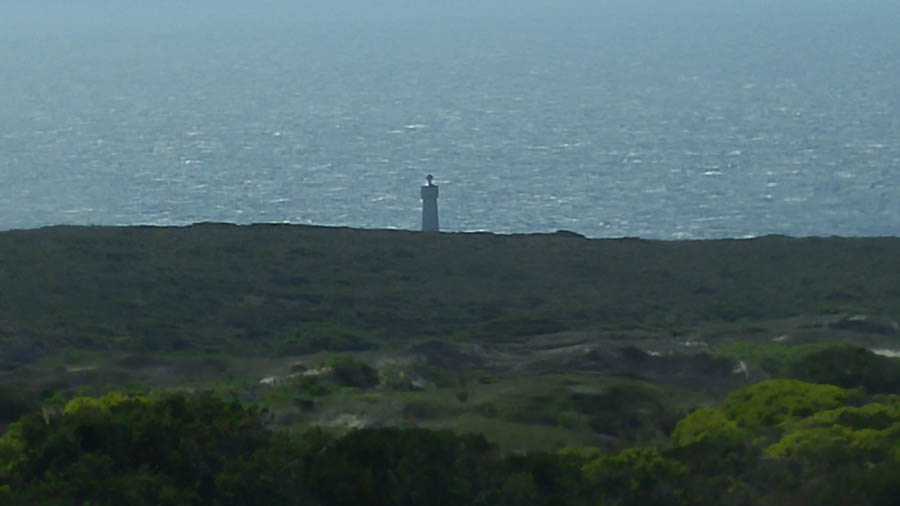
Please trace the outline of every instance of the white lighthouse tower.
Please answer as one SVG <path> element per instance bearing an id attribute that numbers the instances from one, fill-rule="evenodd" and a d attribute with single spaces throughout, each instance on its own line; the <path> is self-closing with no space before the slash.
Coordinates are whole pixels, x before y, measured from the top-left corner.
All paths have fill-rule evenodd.
<path id="1" fill-rule="evenodd" d="M 428 184 L 421 187 L 421 198 L 423 203 L 422 214 L 422 232 L 435 232 L 439 231 L 438 210 L 437 206 L 438 192 L 438 186 L 433 184 L 433 176 L 429 174 L 426 178 Z"/>

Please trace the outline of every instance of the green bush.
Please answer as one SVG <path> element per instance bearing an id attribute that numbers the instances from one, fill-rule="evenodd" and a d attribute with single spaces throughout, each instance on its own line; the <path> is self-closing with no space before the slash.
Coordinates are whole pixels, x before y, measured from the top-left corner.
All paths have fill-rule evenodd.
<path id="1" fill-rule="evenodd" d="M 362 504 L 373 506 L 586 506 L 603 505 L 714 506 L 784 504 L 897 505 L 897 471 L 900 467 L 900 396 L 856 397 L 857 393 L 829 386 L 778 380 L 752 387 L 726 399 L 722 407 L 697 410 L 677 424 L 671 447 L 662 451 L 634 447 L 609 456 L 590 448 L 571 448 L 557 454 L 539 452 L 503 456 L 481 436 L 420 429 L 389 428 L 356 430 L 336 439 L 315 428 L 295 435 L 269 430 L 266 413 L 209 394 L 136 397 L 114 393 L 98 398 L 74 398 L 57 411 L 26 414 L 0 438 L 0 504 L 6 506 L 45 505 L 302 505 L 335 506 Z M 800 411 L 784 410 L 784 404 L 804 393 L 812 398 Z M 776 426 L 779 440 L 758 437 L 760 431 Z M 833 406 L 851 399 L 867 404 Z M 810 405 L 818 406 L 813 413 L 801 416 Z"/>
<path id="2" fill-rule="evenodd" d="M 813 351 L 790 362 L 784 372 L 785 376 L 811 382 L 832 384 L 845 388 L 862 388 L 871 393 L 900 393 L 900 359 L 881 356 L 859 346 L 844 344 Z"/>
<path id="3" fill-rule="evenodd" d="M 600 489 L 604 500 L 601 504 L 655 505 L 664 506 L 684 505 L 689 504 L 686 498 L 685 488 L 688 469 L 681 463 L 665 458 L 654 450 L 638 449 L 629 449 L 613 456 L 602 456 L 586 464 L 583 470 L 588 481 Z"/>
<path id="4" fill-rule="evenodd" d="M 336 387 L 330 385 L 319 376 L 307 376 L 301 375 L 290 378 L 289 386 L 295 389 L 301 394 L 315 397 L 327 395 Z"/>
<path id="5" fill-rule="evenodd" d="M 0 441 L 0 487 L 9 486 L 19 504 L 168 505 L 189 505 L 212 504 L 221 497 L 243 498 L 250 502 L 225 502 L 229 504 L 300 504 L 299 500 L 284 494 L 287 485 L 299 477 L 296 472 L 302 453 L 292 441 L 276 441 L 276 435 L 265 428 L 265 418 L 260 410 L 221 400 L 211 394 L 169 395 L 157 400 L 124 396 L 116 393 L 97 399 L 75 398 L 58 414 L 32 414 L 24 416 Z"/>
<path id="6" fill-rule="evenodd" d="M 332 375 L 336 383 L 343 386 L 362 388 L 368 388 L 377 385 L 379 381 L 378 373 L 368 364 L 363 361 L 349 357 L 342 357 L 331 362 L 332 371 Z"/>
<path id="7" fill-rule="evenodd" d="M 311 472 L 310 483 L 316 484 L 315 497 L 324 505 L 413 506 L 428 505 L 439 506 L 479 504 L 474 502 L 479 490 L 484 491 L 490 475 L 484 461 L 493 448 L 480 436 L 456 436 L 447 431 L 430 431 L 422 429 L 368 429 L 352 432 L 329 447 L 321 454 Z"/>
<path id="8" fill-rule="evenodd" d="M 819 412 L 792 425 L 791 429 L 776 443 L 765 449 L 768 455 L 781 458 L 788 457 L 815 459 L 824 459 L 830 461 L 880 461 L 890 458 L 900 458 L 900 399 L 894 398 L 889 399 L 890 403 L 871 403 L 858 407 L 852 406 Z"/>
<path id="9" fill-rule="evenodd" d="M 765 381 L 733 392 L 726 397 L 720 408 L 725 416 L 736 423 L 739 428 L 756 429 L 770 427 L 804 418 L 820 411 L 836 408 L 858 400 L 863 396 L 858 392 L 831 385 L 818 385 L 795 380 L 778 379 Z"/>
<path id="10" fill-rule="evenodd" d="M 25 391 L 14 392 L 0 385 L 0 424 L 5 424 L 14 421 L 27 412 L 36 410 L 38 406 L 37 398 Z"/>
<path id="11" fill-rule="evenodd" d="M 683 446 L 703 442 L 707 442 L 724 447 L 734 446 L 748 436 L 747 430 L 739 428 L 736 422 L 728 418 L 721 409 L 705 407 L 696 410 L 677 423 L 671 437 L 671 443 L 676 446 Z"/>

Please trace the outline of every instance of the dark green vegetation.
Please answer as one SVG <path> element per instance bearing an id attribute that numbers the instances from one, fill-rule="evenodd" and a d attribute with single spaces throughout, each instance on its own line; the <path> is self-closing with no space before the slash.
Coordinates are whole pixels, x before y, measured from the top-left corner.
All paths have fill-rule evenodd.
<path id="1" fill-rule="evenodd" d="M 64 346 L 109 350 L 222 350 L 241 354 L 274 355 L 366 349 L 381 343 L 435 337 L 462 336 L 491 341 L 564 330 L 649 328 L 680 333 L 702 323 L 842 313 L 880 315 L 900 315 L 900 239 L 798 239 L 772 237 L 750 240 L 700 241 L 588 240 L 566 234 L 503 236 L 484 234 L 433 234 L 269 225 L 244 227 L 210 224 L 181 228 L 62 227 L 0 233 L 0 339 L 15 346 L 0 357 L 5 366 L 21 363 L 49 348 Z"/>
<path id="2" fill-rule="evenodd" d="M 74 398 L 59 412 L 32 413 L 19 420 L 0 440 L 0 497 L 4 504 L 187 505 L 424 505 L 758 505 L 777 504 L 888 505 L 900 503 L 900 395 L 871 395 L 834 386 L 790 380 L 770 380 L 734 391 L 719 406 L 699 409 L 676 423 L 670 441 L 654 449 L 634 448 L 606 453 L 591 448 L 570 447 L 558 452 L 532 452 L 525 455 L 505 455 L 481 436 L 417 429 L 363 429 L 337 437 L 313 428 L 294 436 L 267 428 L 266 412 L 209 394 L 169 394 L 155 399 L 109 394 L 98 399 Z"/>
<path id="3" fill-rule="evenodd" d="M 264 225 L 244 227 L 208 224 L 184 228 L 61 227 L 0 233 L 0 429 L 0 504 L 753 504 L 890 504 L 897 493 L 890 477 L 898 469 L 900 366 L 890 355 L 900 347 L 900 239 L 784 238 L 714 241 L 589 240 L 567 233 L 537 235 L 437 234 Z"/>

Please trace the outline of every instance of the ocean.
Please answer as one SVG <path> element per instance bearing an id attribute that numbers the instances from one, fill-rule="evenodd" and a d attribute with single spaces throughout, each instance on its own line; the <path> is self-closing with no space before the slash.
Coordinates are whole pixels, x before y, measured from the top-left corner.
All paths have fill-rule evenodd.
<path id="1" fill-rule="evenodd" d="M 153 3 L 39 1 L 8 7 L 0 26 L 0 230 L 62 224 L 125 225 L 183 225 L 201 221 L 291 223 L 371 228 L 418 229 L 421 217 L 419 187 L 431 173 L 439 187 L 442 230 L 523 233 L 569 230 L 591 237 L 633 236 L 657 239 L 748 237 L 772 234 L 799 236 L 883 236 L 900 234 L 900 3 L 886 0 L 800 1 L 509 1 L 361 2 L 210 1 Z"/>

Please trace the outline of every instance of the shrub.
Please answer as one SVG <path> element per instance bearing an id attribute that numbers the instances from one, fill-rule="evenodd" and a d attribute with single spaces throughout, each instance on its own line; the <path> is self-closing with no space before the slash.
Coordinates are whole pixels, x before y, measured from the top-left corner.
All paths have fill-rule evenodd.
<path id="1" fill-rule="evenodd" d="M 845 344 L 814 351 L 792 361 L 785 372 L 787 376 L 811 382 L 832 384 L 845 388 L 863 388 L 870 393 L 900 393 L 900 359 L 880 356 L 864 348 L 853 345 Z"/>
<path id="2" fill-rule="evenodd" d="M 291 378 L 289 385 L 303 395 L 307 395 L 315 397 L 328 395 L 335 387 L 322 380 L 319 376 L 305 376 L 302 375 Z"/>
<path id="3" fill-rule="evenodd" d="M 344 357 L 335 360 L 331 363 L 333 377 L 336 383 L 343 386 L 362 388 L 368 388 L 377 385 L 379 381 L 378 373 L 370 366 L 366 362 L 348 357 Z"/>
<path id="4" fill-rule="evenodd" d="M 5 424 L 16 420 L 27 412 L 37 409 L 38 405 L 37 399 L 24 392 L 14 392 L 4 387 L 0 386 L 0 424 Z"/>
<path id="5" fill-rule="evenodd" d="M 804 418 L 820 411 L 837 408 L 861 398 L 861 393 L 831 385 L 818 385 L 795 380 L 768 380 L 733 392 L 722 402 L 721 409 L 726 417 L 736 423 L 738 427 L 753 429 L 769 427 Z"/>
<path id="6" fill-rule="evenodd" d="M 588 481 L 600 489 L 602 495 L 606 500 L 603 504 L 676 505 L 688 503 L 684 498 L 683 483 L 688 471 L 684 465 L 676 461 L 663 458 L 656 450 L 636 449 L 626 449 L 617 455 L 600 457 L 585 465 L 583 471 Z"/>
<path id="7" fill-rule="evenodd" d="M 730 446 L 742 440 L 747 435 L 746 431 L 738 427 L 736 423 L 728 418 L 720 409 L 707 407 L 695 410 L 677 423 L 671 437 L 672 445 L 681 446 L 702 442 L 707 442 L 724 446 Z"/>

